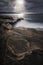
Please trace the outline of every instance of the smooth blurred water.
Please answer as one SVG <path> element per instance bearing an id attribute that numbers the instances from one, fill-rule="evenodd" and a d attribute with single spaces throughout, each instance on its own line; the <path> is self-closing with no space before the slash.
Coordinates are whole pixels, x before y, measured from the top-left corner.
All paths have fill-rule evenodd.
<path id="1" fill-rule="evenodd" d="M 20 27 L 31 28 L 39 28 L 37 29 L 42 28 L 43 28 L 43 24 L 41 23 L 31 22 L 24 20 L 23 20 L 19 22 L 13 27 Z"/>
<path id="2" fill-rule="evenodd" d="M 15 20 L 16 17 L 20 18 L 18 17 L 22 17 L 26 20 L 21 22 L 20 20 L 19 25 L 17 22 L 17 26 L 21 26 L 21 25 L 25 27 L 30 27 L 35 28 L 39 27 L 37 28 L 43 28 L 43 0 L 22 0 L 23 3 L 20 5 L 22 6 L 18 5 L 22 2 L 19 3 L 18 1 L 22 1 L 20 0 L 0 0 L 0 15 L 4 15 L 13 16 Z M 16 5 L 16 10 L 15 8 Z M 21 16 L 21 14 L 22 14 L 22 15 Z"/>

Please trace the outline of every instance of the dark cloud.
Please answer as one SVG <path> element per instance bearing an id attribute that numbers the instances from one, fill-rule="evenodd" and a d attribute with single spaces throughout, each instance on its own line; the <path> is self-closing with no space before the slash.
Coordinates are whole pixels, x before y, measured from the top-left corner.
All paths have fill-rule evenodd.
<path id="1" fill-rule="evenodd" d="M 0 0 L 0 12 L 13 12 L 13 8 L 15 5 L 15 0 Z"/>

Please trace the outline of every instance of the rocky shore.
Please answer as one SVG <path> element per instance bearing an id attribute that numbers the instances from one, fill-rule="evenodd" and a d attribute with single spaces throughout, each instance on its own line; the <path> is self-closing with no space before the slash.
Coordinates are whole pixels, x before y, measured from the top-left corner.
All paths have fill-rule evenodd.
<path id="1" fill-rule="evenodd" d="M 24 28 L 18 27 L 20 28 L 7 28 L 9 27 L 2 25 L 0 22 L 0 57 L 1 61 L 0 59 L 1 64 L 6 65 L 43 65 L 43 31 L 37 30 L 36 29 Z"/>

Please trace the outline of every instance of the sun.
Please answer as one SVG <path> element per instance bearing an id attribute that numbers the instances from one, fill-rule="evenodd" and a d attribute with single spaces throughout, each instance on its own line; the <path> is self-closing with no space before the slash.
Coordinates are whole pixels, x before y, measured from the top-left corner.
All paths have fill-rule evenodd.
<path id="1" fill-rule="evenodd" d="M 24 4 L 24 0 L 16 0 L 16 3 L 21 4 L 21 5 Z"/>
<path id="2" fill-rule="evenodd" d="M 23 0 L 16 0 L 15 3 L 15 9 L 14 9 L 16 14 L 16 18 L 24 18 L 24 14 L 25 6 L 24 7 L 25 1 Z"/>
<path id="3" fill-rule="evenodd" d="M 16 0 L 15 5 L 15 11 L 16 13 L 20 13 L 24 11 L 24 0 Z"/>

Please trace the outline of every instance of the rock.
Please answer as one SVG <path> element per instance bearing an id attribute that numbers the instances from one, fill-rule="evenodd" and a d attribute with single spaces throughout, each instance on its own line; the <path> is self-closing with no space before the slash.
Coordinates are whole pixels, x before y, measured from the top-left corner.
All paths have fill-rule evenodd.
<path id="1" fill-rule="evenodd" d="M 23 60 L 20 60 L 20 65 L 43 65 L 43 50 L 36 49 L 38 50 L 33 50 L 31 54 L 26 56 L 25 57 Z"/>
<path id="2" fill-rule="evenodd" d="M 8 29 L 3 27 L 5 26 L 1 25 L 0 26 L 0 41 L 1 55 L 0 53 L 1 57 L 0 55 L 1 59 L 1 64 L 3 61 L 3 64 L 7 65 L 5 64 L 10 64 L 11 61 L 13 63 L 16 65 L 18 63 L 19 64 L 18 62 L 22 60 L 24 60 L 25 56 L 32 56 L 31 55 L 32 51 L 36 49 L 37 49 L 41 50 L 39 49 L 43 50 L 43 31 L 36 30 L 34 29 L 28 29 L 22 28 L 18 29 L 20 28 Z M 43 51 L 42 50 L 42 52 L 43 52 Z M 30 58 L 31 57 L 29 57 L 29 58 Z M 27 63 L 27 60 L 26 61 Z M 29 59 L 29 61 L 30 61 L 30 60 Z M 22 64 L 20 64 L 20 65 L 21 65 Z M 15 64 L 15 63 L 16 63 L 16 64 Z"/>

